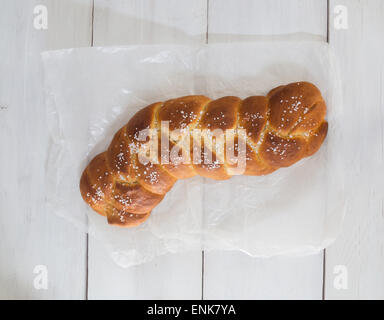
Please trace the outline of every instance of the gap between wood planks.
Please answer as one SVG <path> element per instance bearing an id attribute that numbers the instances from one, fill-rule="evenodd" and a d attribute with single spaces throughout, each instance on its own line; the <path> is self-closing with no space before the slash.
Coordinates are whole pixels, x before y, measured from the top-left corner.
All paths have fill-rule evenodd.
<path id="1" fill-rule="evenodd" d="M 206 251 L 202 250 L 202 270 L 201 275 L 202 273 L 201 291 L 201 300 L 204 300 L 204 281 L 205 257 L 205 252 Z M 205 43 L 208 44 L 209 38 L 209 0 L 207 0 L 206 11 L 206 39 Z M 204 192 L 203 195 L 204 197 Z"/>
<path id="2" fill-rule="evenodd" d="M 325 296 L 326 272 L 326 248 L 324 248 L 323 251 L 323 263 L 322 267 L 323 269 L 323 273 L 322 278 L 323 276 L 322 282 L 323 280 L 322 287 L 322 300 L 325 300 Z M 330 7 L 330 1 L 328 0 L 326 0 L 327 2 L 326 8 L 327 12 L 326 18 L 327 16 L 326 27 L 327 27 L 326 34 L 326 40 L 329 45 L 330 40 L 329 37 L 329 29 L 330 17 L 330 13 L 329 9 Z"/>

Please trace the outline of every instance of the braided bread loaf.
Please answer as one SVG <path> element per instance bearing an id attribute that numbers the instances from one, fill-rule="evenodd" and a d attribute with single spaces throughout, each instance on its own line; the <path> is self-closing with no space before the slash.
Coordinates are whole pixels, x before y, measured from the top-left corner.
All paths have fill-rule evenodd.
<path id="1" fill-rule="evenodd" d="M 242 100 L 238 97 L 228 96 L 215 100 L 199 95 L 187 96 L 152 104 L 138 111 L 127 124 L 116 133 L 107 151 L 96 156 L 83 172 L 80 183 L 80 190 L 84 201 L 100 214 L 107 217 L 108 223 L 121 226 L 136 226 L 144 222 L 149 216 L 151 211 L 163 198 L 177 180 L 199 175 L 205 177 L 220 180 L 228 179 L 235 173 L 236 161 L 219 152 L 220 138 L 213 139 L 211 144 L 206 144 L 207 133 L 219 129 L 230 133 L 234 141 L 233 156 L 241 157 L 239 145 L 242 145 L 246 163 L 243 174 L 248 175 L 266 175 L 281 167 L 288 167 L 303 158 L 314 154 L 319 148 L 326 136 L 328 125 L 324 119 L 326 112 L 326 105 L 317 87 L 307 82 L 299 82 L 273 88 L 266 96 L 252 96 Z M 157 148 L 151 148 L 156 144 L 169 147 L 177 158 L 187 161 L 171 161 Z M 156 133 L 160 131 L 160 138 L 146 135 L 144 139 L 139 134 L 150 128 Z M 200 155 L 199 161 L 191 161 L 191 153 Z M 199 129 L 205 133 L 200 136 L 189 135 Z M 206 162 L 208 149 L 213 156 Z M 168 124 L 163 131 L 162 123 Z M 139 149 L 147 150 L 140 154 Z M 169 132 L 177 132 L 176 136 L 171 134 Z M 148 155 L 148 150 L 155 150 Z M 224 145 L 228 143 L 226 139 Z"/>

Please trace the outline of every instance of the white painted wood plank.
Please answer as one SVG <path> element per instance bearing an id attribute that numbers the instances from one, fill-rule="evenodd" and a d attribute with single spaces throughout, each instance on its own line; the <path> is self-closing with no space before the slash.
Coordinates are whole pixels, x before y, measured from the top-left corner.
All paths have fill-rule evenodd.
<path id="1" fill-rule="evenodd" d="M 207 0 L 190 1 L 186 0 L 164 0 L 160 1 L 152 0 L 143 1 L 137 0 L 95 0 L 94 31 L 96 41 L 94 45 L 101 45 L 105 46 L 112 45 L 172 43 L 173 44 L 183 44 L 200 43 L 205 40 L 207 16 L 206 15 Z"/>
<path id="2" fill-rule="evenodd" d="M 89 299 L 173 299 L 177 300 L 182 299 L 201 299 L 201 276 L 201 253 L 194 252 L 161 256 L 151 262 L 132 267 L 125 269 L 118 267 L 109 256 L 103 245 L 90 238 L 89 257 L 89 288 L 88 295 Z"/>
<path id="3" fill-rule="evenodd" d="M 321 299 L 322 295 L 322 274 L 323 270 L 322 255 L 295 257 L 277 257 L 262 259 L 250 257 L 240 252 L 205 252 L 204 287 L 204 299 L 314 299 Z"/>
<path id="4" fill-rule="evenodd" d="M 326 41 L 327 9 L 327 0 L 259 0 L 255 1 L 249 0 L 229 0 L 225 1 L 215 0 L 209 0 L 209 17 L 208 22 L 209 42 L 253 41 L 263 39 L 281 39 L 284 34 L 284 39 L 297 40 L 308 39 Z"/>
<path id="5" fill-rule="evenodd" d="M 347 197 L 349 206 L 344 223 L 343 230 L 339 238 L 326 252 L 326 275 L 325 298 L 330 299 L 384 299 L 384 293 L 384 193 L 384 63 L 383 59 L 384 45 L 384 2 L 379 0 L 368 1 L 346 0 L 331 1 L 330 2 L 330 43 L 339 59 L 343 84 L 345 128 L 342 128 L 342 134 L 349 137 L 349 143 L 340 147 L 340 152 L 345 153 L 347 175 Z M 335 5 L 344 5 L 348 13 L 348 30 L 336 29 L 333 22 L 335 17 L 334 11 Z M 348 274 L 347 289 L 340 288 L 343 282 L 342 269 L 336 266 L 344 266 Z"/>
<path id="6" fill-rule="evenodd" d="M 323 263 L 322 254 L 303 257 L 276 257 L 268 259 L 262 259 L 252 258 L 241 253 L 233 252 L 205 252 L 204 282 L 204 299 L 292 299 L 296 298 L 305 299 L 322 299 L 323 271 Z M 237 0 L 222 1 L 218 0 L 209 0 L 208 42 L 252 41 L 262 38 L 281 38 L 281 34 L 294 33 L 294 36 L 286 36 L 285 39 L 303 39 L 314 38 L 326 41 L 327 27 L 327 5 L 326 1 L 313 0 L 309 1 L 295 0 L 286 1 L 268 0 L 263 1 Z M 309 36 L 305 33 L 312 33 L 315 35 Z M 265 36 L 270 34 L 274 37 Z"/>
<path id="7" fill-rule="evenodd" d="M 52 0 L 28 1 L 3 0 L 1 4 L 0 19 L 0 50 L 1 54 L 0 67 L 0 142 L 2 153 L 0 159 L 0 299 L 81 299 L 85 297 L 86 289 L 86 236 L 64 220 L 44 209 L 45 196 L 44 184 L 45 178 L 45 166 L 48 147 L 48 133 L 46 129 L 44 95 L 42 85 L 42 71 L 40 50 L 89 45 L 90 35 L 91 1 L 56 1 Z M 33 9 L 37 4 L 48 6 L 48 30 L 36 30 L 33 26 Z M 33 271 L 36 265 L 43 265 L 47 267 L 48 275 L 48 290 L 36 290 L 33 285 L 35 275 Z"/>
<path id="8" fill-rule="evenodd" d="M 201 43 L 205 41 L 206 23 L 206 0 L 190 1 L 186 0 L 144 1 L 137 0 L 117 1 L 95 0 L 94 27 L 94 45 L 122 45 L 144 43 Z M 146 264 L 126 269 L 122 269 L 113 263 L 102 245 L 90 236 L 89 243 L 89 299 L 96 299 L 102 298 L 109 299 L 200 299 L 202 288 L 201 276 L 202 268 L 201 253 L 197 252 L 185 254 L 164 256 Z"/>

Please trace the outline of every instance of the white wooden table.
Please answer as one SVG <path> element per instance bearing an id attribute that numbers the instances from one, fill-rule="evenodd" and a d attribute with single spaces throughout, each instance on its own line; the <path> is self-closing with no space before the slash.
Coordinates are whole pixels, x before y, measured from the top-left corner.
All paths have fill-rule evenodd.
<path id="1" fill-rule="evenodd" d="M 143 298 L 176 299 L 268 299 L 272 298 L 329 299 L 345 298 L 350 299 L 384 298 L 384 164 L 384 0 L 374 0 L 125 0 L 0 0 L 0 282 L 0 299 L 82 299 L 113 298 L 139 299 Z M 121 45 L 147 43 L 204 43 L 240 41 L 252 41 L 270 37 L 292 39 L 314 39 L 330 42 L 340 61 L 346 117 L 351 144 L 340 149 L 351 160 L 344 164 L 349 175 L 347 193 L 349 206 L 342 233 L 336 242 L 321 254 L 297 258 L 280 257 L 268 259 L 254 259 L 240 253 L 221 252 L 197 253 L 160 257 L 151 263 L 127 269 L 120 269 L 109 258 L 100 243 L 44 209 L 45 197 L 44 175 L 48 144 L 40 56 L 42 50 L 87 46 Z M 37 30 L 34 26 L 34 10 L 37 5 L 45 5 L 48 11 L 48 29 Z M 47 289 L 36 289 L 34 285 L 38 265 L 46 266 L 48 273 Z M 344 17 L 347 8 L 348 29 L 339 19 Z M 341 275 L 347 282 L 347 288 L 339 283 Z"/>

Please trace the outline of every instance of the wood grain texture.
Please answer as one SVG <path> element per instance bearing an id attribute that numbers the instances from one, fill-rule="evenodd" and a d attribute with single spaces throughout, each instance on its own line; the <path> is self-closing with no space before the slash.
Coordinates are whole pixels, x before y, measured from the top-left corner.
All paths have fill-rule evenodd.
<path id="1" fill-rule="evenodd" d="M 206 22 L 206 0 L 190 1 L 186 0 L 144 1 L 137 0 L 123 1 L 116 1 L 96 0 L 94 11 L 94 46 L 111 45 L 124 45 L 146 43 L 184 43 L 193 44 L 205 42 Z M 90 299 L 104 298 L 109 299 L 200 299 L 202 290 L 201 279 L 202 265 L 200 252 L 177 255 L 166 255 L 146 264 L 124 270 L 113 263 L 101 243 L 90 237 L 89 242 L 89 284 L 88 295 Z"/>
<path id="2" fill-rule="evenodd" d="M 45 109 L 40 52 L 42 50 L 88 45 L 90 40 L 91 1 L 56 1 L 52 0 L 28 1 L 3 0 L 1 4 L 0 19 L 0 71 L 2 79 L 0 83 L 0 142 L 2 153 L 0 160 L 0 232 L 1 236 L 0 249 L 0 299 L 81 299 L 85 297 L 86 275 L 86 236 L 69 223 L 45 210 L 45 166 L 49 142 L 45 119 Z M 48 30 L 36 30 L 33 25 L 35 5 L 45 5 L 48 10 Z M 36 265 L 46 265 L 48 273 L 48 290 L 36 290 L 33 285 L 35 275 L 33 271 Z"/>
<path id="3" fill-rule="evenodd" d="M 252 258 L 241 253 L 233 252 L 205 252 L 204 279 L 204 299 L 296 299 L 321 299 L 323 282 L 323 255 L 319 254 L 305 257 L 276 257 L 268 259 Z M 295 0 L 283 1 L 270 1 L 232 0 L 226 1 L 210 0 L 208 16 L 208 42 L 254 41 L 260 39 L 317 39 L 326 42 L 327 28 L 327 2 L 314 0 L 310 1 Z"/>
<path id="4" fill-rule="evenodd" d="M 348 173 L 346 178 L 348 209 L 340 237 L 326 252 L 326 275 L 325 298 L 330 299 L 384 299 L 384 211 L 383 204 L 384 185 L 383 181 L 384 163 L 384 64 L 383 56 L 384 46 L 384 2 L 379 0 L 366 1 L 348 0 L 332 1 L 330 3 L 330 42 L 339 60 L 343 85 L 345 127 L 342 134 L 349 137 L 349 143 L 339 148 L 345 156 Z M 343 5 L 348 11 L 348 29 L 335 29 L 334 20 L 341 12 L 334 13 L 335 5 Z M 341 274 L 337 269 L 338 265 L 345 266 L 348 273 L 348 289 L 337 289 L 334 283 Z"/>

